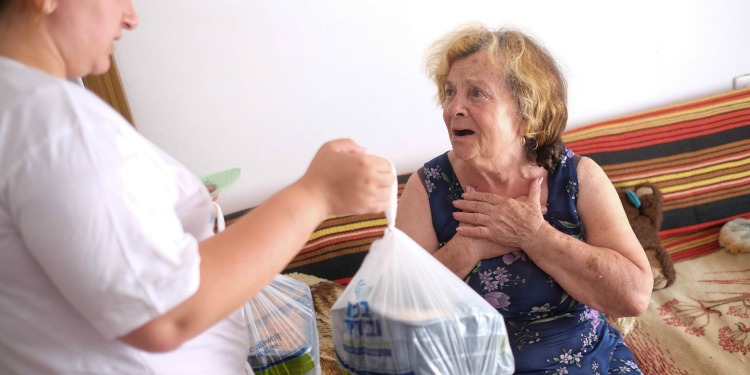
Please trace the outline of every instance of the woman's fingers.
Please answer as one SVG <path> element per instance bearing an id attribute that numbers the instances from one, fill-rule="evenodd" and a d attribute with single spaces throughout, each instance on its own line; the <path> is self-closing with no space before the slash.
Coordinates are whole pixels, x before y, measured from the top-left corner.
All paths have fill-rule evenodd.
<path id="1" fill-rule="evenodd" d="M 453 217 L 460 223 L 465 224 L 469 224 L 474 227 L 479 226 L 485 226 L 489 224 L 487 219 L 487 215 L 474 212 L 454 212 Z"/>
<path id="2" fill-rule="evenodd" d="M 547 210 L 541 203 L 541 184 L 544 179 L 538 178 L 530 182 L 528 196 L 524 196 L 513 199 L 492 194 L 473 191 L 469 189 L 462 195 L 462 199 L 453 202 L 454 206 L 461 211 L 453 212 L 453 217 L 461 224 L 470 224 L 458 228 L 459 233 L 469 237 L 485 238 L 504 245 L 515 247 L 524 239 L 529 237 L 532 226 L 535 230 L 539 226 L 535 223 L 545 220 L 541 217 Z"/>
<path id="3" fill-rule="evenodd" d="M 503 199 L 508 199 L 495 194 L 483 192 L 478 192 L 472 188 L 468 188 L 462 195 L 462 200 L 473 201 L 477 201 L 484 202 L 492 204 L 497 204 L 501 203 Z"/>

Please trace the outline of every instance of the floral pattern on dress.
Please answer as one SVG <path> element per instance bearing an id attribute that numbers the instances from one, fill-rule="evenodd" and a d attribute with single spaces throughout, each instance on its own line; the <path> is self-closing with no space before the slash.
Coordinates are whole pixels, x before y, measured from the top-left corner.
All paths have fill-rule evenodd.
<path id="1" fill-rule="evenodd" d="M 550 276 L 543 271 L 522 250 L 499 257 L 480 261 L 466 277 L 465 282 L 503 315 L 516 363 L 516 372 L 535 371 L 551 374 L 577 374 L 640 373 L 634 357 L 623 341 L 621 335 L 609 325 L 601 313 L 575 300 Z M 585 240 L 585 232 L 577 211 L 578 183 L 576 172 L 577 157 L 567 148 L 561 161 L 547 178 L 548 196 L 546 221 L 559 231 L 581 240 Z M 458 224 L 451 216 L 457 209 L 452 205 L 453 200 L 459 199 L 463 191 L 446 153 L 425 164 L 423 169 L 424 183 L 428 196 L 434 229 L 441 247 L 455 235 Z"/>
<path id="2" fill-rule="evenodd" d="M 434 190 L 436 181 L 441 180 L 447 182 L 448 194 L 448 200 L 451 202 L 460 198 L 463 193 L 463 188 L 454 173 L 449 177 L 446 173 L 442 172 L 441 167 L 439 166 L 432 168 L 424 167 L 424 183 L 429 196 Z"/>
<path id="3" fill-rule="evenodd" d="M 587 307 L 580 316 L 579 321 L 584 322 L 590 322 L 592 329 L 586 334 L 581 334 L 582 339 L 581 341 L 582 345 L 580 349 L 576 351 L 563 349 L 559 355 L 547 360 L 550 363 L 555 364 L 559 367 L 545 372 L 549 374 L 569 374 L 573 365 L 579 370 L 584 370 L 582 360 L 586 354 L 592 351 L 598 341 L 598 337 L 596 329 L 604 318 L 598 311 Z M 643 374 L 634 359 L 614 358 L 610 364 L 610 368 L 607 374 Z M 587 373 L 596 374 L 601 374 L 600 370 L 601 364 L 595 360 L 590 362 L 590 368 Z"/>
<path id="4" fill-rule="evenodd" d="M 561 159 L 559 165 L 563 168 L 567 167 L 567 164 L 568 160 L 573 158 L 575 154 L 574 153 L 571 149 L 567 148 L 566 148 L 561 157 Z"/>

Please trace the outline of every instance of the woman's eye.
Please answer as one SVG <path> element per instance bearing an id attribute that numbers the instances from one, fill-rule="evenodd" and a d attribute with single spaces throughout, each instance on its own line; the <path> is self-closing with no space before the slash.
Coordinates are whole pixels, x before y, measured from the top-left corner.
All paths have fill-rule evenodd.
<path id="1" fill-rule="evenodd" d="M 476 97 L 484 97 L 486 96 L 484 92 L 480 90 L 474 90 L 473 92 L 473 96 Z"/>
<path id="2" fill-rule="evenodd" d="M 450 97 L 455 95 L 455 90 L 449 88 L 445 88 L 444 91 L 446 97 Z"/>

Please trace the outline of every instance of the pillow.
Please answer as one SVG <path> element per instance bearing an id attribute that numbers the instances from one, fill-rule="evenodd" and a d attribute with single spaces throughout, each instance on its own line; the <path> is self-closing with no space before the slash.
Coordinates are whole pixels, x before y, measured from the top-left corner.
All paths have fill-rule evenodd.
<path id="1" fill-rule="evenodd" d="M 750 217 L 750 88 L 706 97 L 572 129 L 563 135 L 564 142 L 576 153 L 590 157 L 600 165 L 617 188 L 630 188 L 638 184 L 648 182 L 655 184 L 663 193 L 663 222 L 660 233 L 662 237 L 674 236 L 685 237 L 700 231 L 708 231 L 704 239 L 713 236 L 714 229 L 729 220 L 740 217 Z"/>
<path id="2" fill-rule="evenodd" d="M 317 227 L 304 247 L 287 266 L 283 273 L 299 273 L 312 275 L 346 285 L 357 271 L 374 241 L 382 237 L 387 224 L 384 213 L 375 214 L 342 216 L 328 218 Z M 399 198 L 407 181 L 411 174 L 398 175 L 398 196 Z"/>

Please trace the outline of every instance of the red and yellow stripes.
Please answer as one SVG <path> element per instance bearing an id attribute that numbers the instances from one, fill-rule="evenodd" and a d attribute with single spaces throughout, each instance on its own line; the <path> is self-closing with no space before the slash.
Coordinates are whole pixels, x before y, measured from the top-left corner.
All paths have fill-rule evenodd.
<path id="1" fill-rule="evenodd" d="M 672 235 L 660 233 L 662 245 L 669 252 L 674 262 L 689 259 L 708 254 L 720 249 L 718 242 L 720 226 L 715 226 L 696 231 L 692 233 Z"/>
<path id="2" fill-rule="evenodd" d="M 312 234 L 308 241 L 295 258 L 287 266 L 283 272 L 300 272 L 317 276 L 345 285 L 357 271 L 374 241 L 382 237 L 387 224 L 384 213 L 330 217 L 320 224 Z M 398 197 L 400 197 L 409 175 L 399 175 L 398 180 Z"/>
<path id="3" fill-rule="evenodd" d="M 579 154 L 589 156 L 600 164 L 617 188 L 630 188 L 646 182 L 655 183 L 663 193 L 664 224 L 660 234 L 664 245 L 676 260 L 692 258 L 718 249 L 718 230 L 724 222 L 739 217 L 750 217 L 750 89 L 735 91 L 677 104 L 593 124 L 567 132 L 564 136 L 565 144 Z"/>
<path id="4" fill-rule="evenodd" d="M 310 239 L 288 267 L 297 267 L 333 258 L 337 256 L 365 251 L 373 241 L 382 236 L 387 223 L 384 215 L 355 215 L 332 218 L 325 221 L 313 232 Z"/>
<path id="5" fill-rule="evenodd" d="M 664 210 L 680 208 L 746 195 L 750 192 L 750 138 L 693 152 L 629 163 L 603 165 L 602 167 L 617 188 L 626 188 L 647 182 L 657 184 L 664 195 Z"/>
<path id="6" fill-rule="evenodd" d="M 564 136 L 566 143 L 569 147 L 575 146 L 580 148 L 580 153 L 585 154 L 594 152 L 586 146 L 606 145 L 605 151 L 642 147 L 652 143 L 655 137 L 669 139 L 690 131 L 690 125 L 706 126 L 709 118 L 718 123 L 713 124 L 714 130 L 729 126 L 726 122 L 732 122 L 732 116 L 722 116 L 726 113 L 739 112 L 750 108 L 750 88 L 712 96 L 679 104 L 659 108 L 592 124 L 567 131 Z M 710 129 L 699 129 L 698 132 L 710 131 Z"/>

